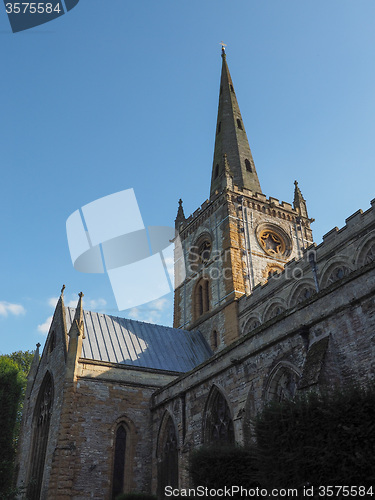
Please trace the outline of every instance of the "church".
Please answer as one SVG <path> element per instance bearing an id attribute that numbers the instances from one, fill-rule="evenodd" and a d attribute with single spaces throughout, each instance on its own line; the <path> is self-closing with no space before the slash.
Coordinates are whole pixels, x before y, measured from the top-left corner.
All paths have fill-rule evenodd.
<path id="1" fill-rule="evenodd" d="M 111 500 L 123 492 L 155 493 L 162 499 L 166 485 L 184 489 L 191 486 L 188 467 L 191 450 L 214 442 L 247 444 L 252 441 L 252 420 L 268 401 L 289 398 L 307 391 L 373 379 L 375 370 L 375 198 L 368 210 L 350 215 L 341 229 L 336 227 L 324 235 L 322 243 L 314 244 L 306 202 L 296 180 L 293 203 L 283 202 L 262 192 L 223 47 L 222 64 L 210 196 L 192 215 L 186 217 L 180 200 L 176 219 L 174 323 L 173 328 L 116 317 L 83 309 L 81 293 L 75 309 L 64 306 L 64 286 L 57 305 L 43 351 L 36 350 L 27 385 L 17 461 L 18 486 L 27 488 L 29 499 L 73 500 Z"/>

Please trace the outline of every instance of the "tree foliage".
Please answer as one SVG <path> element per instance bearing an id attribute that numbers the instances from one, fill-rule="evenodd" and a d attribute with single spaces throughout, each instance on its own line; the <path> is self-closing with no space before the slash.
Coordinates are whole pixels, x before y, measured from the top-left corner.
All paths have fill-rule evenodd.
<path id="1" fill-rule="evenodd" d="M 10 498 L 10 489 L 12 484 L 15 454 L 17 445 L 22 413 L 23 403 L 27 381 L 27 377 L 34 355 L 32 351 L 19 351 L 9 354 L 0 356 L 0 427 L 2 432 L 0 434 L 0 494 L 1 498 Z"/>
<path id="2" fill-rule="evenodd" d="M 304 486 L 314 486 L 316 492 L 318 486 L 339 485 L 371 487 L 375 484 L 375 383 L 366 388 L 352 387 L 319 394 L 313 393 L 295 399 L 291 401 L 271 402 L 257 417 L 254 423 L 256 443 L 249 449 L 236 446 L 228 448 L 203 447 L 192 453 L 190 463 L 190 471 L 194 486 L 206 486 L 213 489 L 235 486 L 241 486 L 248 489 L 259 487 L 264 489 L 291 488 L 301 492 Z"/>
<path id="3" fill-rule="evenodd" d="M 19 369 L 25 376 L 26 377 L 29 372 L 34 356 L 34 352 L 27 350 L 29 351 L 17 351 L 10 354 L 3 356 L 12 360 L 16 363 L 19 368 Z"/>
<path id="4" fill-rule="evenodd" d="M 121 494 L 115 498 L 117 499 L 115 500 L 155 500 L 158 498 L 157 497 L 151 494 L 142 493 L 138 493 L 134 492 L 136 493 L 127 493 Z"/>
<path id="5" fill-rule="evenodd" d="M 263 487 L 289 487 L 300 488 L 307 484 L 314 485 L 327 485 L 370 486 L 375 483 L 374 459 L 375 455 L 375 385 L 364 389 L 353 387 L 322 394 L 311 393 L 305 397 L 279 403 L 272 403 L 257 417 L 255 425 L 259 474 L 259 479 Z"/>
<path id="6" fill-rule="evenodd" d="M 1 430 L 0 435 L 0 448 L 1 452 L 0 461 L 0 491 L 2 494 L 12 485 L 13 465 L 15 450 L 14 442 L 17 417 L 17 413 L 20 399 L 22 395 L 22 390 L 24 385 L 24 381 L 17 363 L 5 356 L 0 356 L 0 426 Z"/>
<path id="7" fill-rule="evenodd" d="M 256 475 L 256 467 L 254 451 L 245 447 L 230 445 L 232 446 L 204 446 L 193 452 L 190 458 L 190 473 L 195 487 L 202 486 L 212 489 L 230 488 L 233 486 L 240 486 L 250 489 L 257 485 L 255 477 Z"/>

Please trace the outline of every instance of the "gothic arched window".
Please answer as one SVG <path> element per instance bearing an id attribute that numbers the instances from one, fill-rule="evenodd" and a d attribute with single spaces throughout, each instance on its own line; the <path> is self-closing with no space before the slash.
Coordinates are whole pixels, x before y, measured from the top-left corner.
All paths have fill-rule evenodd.
<path id="1" fill-rule="evenodd" d="M 211 396 L 207 413 L 205 439 L 207 443 L 219 445 L 232 444 L 234 443 L 234 433 L 233 422 L 228 404 L 225 398 L 218 389 L 214 389 L 214 392 Z"/>
<path id="2" fill-rule="evenodd" d="M 365 265 L 370 263 L 374 261 L 375 259 L 375 242 L 373 242 L 371 246 L 368 250 L 365 257 L 364 262 Z"/>
<path id="3" fill-rule="evenodd" d="M 246 169 L 248 172 L 252 172 L 251 164 L 249 160 L 247 159 L 245 159 L 245 165 Z"/>
<path id="4" fill-rule="evenodd" d="M 174 424 L 172 418 L 169 416 L 165 425 L 162 435 L 160 450 L 160 461 L 158 465 L 158 488 L 159 496 L 163 498 L 166 485 L 174 488 L 178 488 L 178 453 L 177 438 Z"/>
<path id="5" fill-rule="evenodd" d="M 114 458 L 113 474 L 112 487 L 112 498 L 115 498 L 124 491 L 125 465 L 126 441 L 126 430 L 125 426 L 122 422 L 118 427 L 116 433 L 115 439 Z"/>
<path id="6" fill-rule="evenodd" d="M 299 291 L 294 299 L 294 303 L 298 304 L 302 302 L 311 298 L 315 291 L 313 287 L 309 285 L 304 285 Z"/>
<path id="7" fill-rule="evenodd" d="M 340 280 L 345 276 L 346 276 L 350 273 L 350 269 L 344 265 L 343 265 L 336 267 L 330 274 L 328 278 L 327 283 L 328 286 L 333 283 Z"/>
<path id="8" fill-rule="evenodd" d="M 48 440 L 49 430 L 53 404 L 53 384 L 51 374 L 47 372 L 41 385 L 34 412 L 33 425 L 33 439 L 31 463 L 31 468 L 27 498 L 31 500 L 37 500 L 40 498 Z"/>
<path id="9" fill-rule="evenodd" d="M 195 290 L 195 305 L 196 319 L 200 316 L 209 311 L 210 306 L 209 295 L 209 280 L 202 278 L 197 284 Z"/>
<path id="10" fill-rule="evenodd" d="M 238 117 L 237 122 L 238 129 L 243 130 L 242 124 L 240 119 Z"/>
<path id="11" fill-rule="evenodd" d="M 295 370 L 290 367 L 280 364 L 273 373 L 269 382 L 268 387 L 267 393 L 268 393 L 267 397 L 268 401 L 275 400 L 279 402 L 285 400 L 292 400 L 296 394 L 298 383 L 300 377 Z"/>

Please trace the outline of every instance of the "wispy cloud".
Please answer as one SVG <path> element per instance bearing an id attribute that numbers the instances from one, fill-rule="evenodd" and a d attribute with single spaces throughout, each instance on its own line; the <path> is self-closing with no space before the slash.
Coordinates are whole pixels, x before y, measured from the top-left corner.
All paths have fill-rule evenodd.
<path id="1" fill-rule="evenodd" d="M 59 299 L 59 297 L 52 297 L 48 299 L 48 303 L 51 307 L 55 308 Z"/>
<path id="2" fill-rule="evenodd" d="M 45 322 L 39 325 L 38 326 L 37 328 L 39 333 L 43 334 L 44 335 L 48 334 L 49 329 L 53 318 L 53 316 L 49 316 L 45 321 Z"/>
<path id="3" fill-rule="evenodd" d="M 165 298 L 161 298 L 152 302 L 152 309 L 154 309 L 157 311 L 164 311 L 169 304 L 169 301 Z"/>
<path id="4" fill-rule="evenodd" d="M 91 299 L 87 301 L 84 300 L 84 307 L 88 307 L 90 309 L 102 309 L 107 306 L 107 302 L 106 300 L 102 298 L 97 298 L 99 299 Z"/>
<path id="5" fill-rule="evenodd" d="M 130 309 L 126 313 L 126 317 L 137 320 L 150 323 L 160 323 L 163 314 L 167 311 L 170 306 L 170 301 L 166 298 L 161 298 L 155 300 L 148 304 L 144 306 L 135 307 Z"/>
<path id="6" fill-rule="evenodd" d="M 0 301 L 0 316 L 7 317 L 9 314 L 17 316 L 25 314 L 26 310 L 25 309 L 22 305 L 18 304 L 14 304 L 6 301 Z"/>
<path id="7" fill-rule="evenodd" d="M 83 304 L 85 309 L 91 310 L 95 310 L 99 309 L 101 310 L 106 307 L 107 303 L 106 299 L 101 298 L 93 299 L 83 297 Z M 78 302 L 78 295 L 70 294 L 70 299 L 66 298 L 64 302 L 65 306 L 75 308 Z M 59 299 L 58 297 L 51 297 L 48 299 L 48 303 L 51 307 L 55 308 L 57 303 Z"/>
<path id="8" fill-rule="evenodd" d="M 127 311 L 127 313 L 126 316 L 131 319 L 136 319 L 137 321 L 140 317 L 141 313 L 141 311 L 139 307 L 135 307 Z"/>

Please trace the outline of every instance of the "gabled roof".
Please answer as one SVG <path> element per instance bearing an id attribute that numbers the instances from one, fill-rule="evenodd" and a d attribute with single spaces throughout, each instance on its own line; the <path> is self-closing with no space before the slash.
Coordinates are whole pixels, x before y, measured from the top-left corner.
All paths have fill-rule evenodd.
<path id="1" fill-rule="evenodd" d="M 189 371 L 209 358 L 213 354 L 202 334 L 198 331 L 189 331 L 127 319 L 84 310 L 83 313 L 85 337 L 83 341 L 82 354 L 83 358 L 132 366 L 157 369 L 180 372 L 185 372 Z M 68 332 L 73 321 L 76 310 L 75 308 L 66 307 L 66 320 Z"/>

